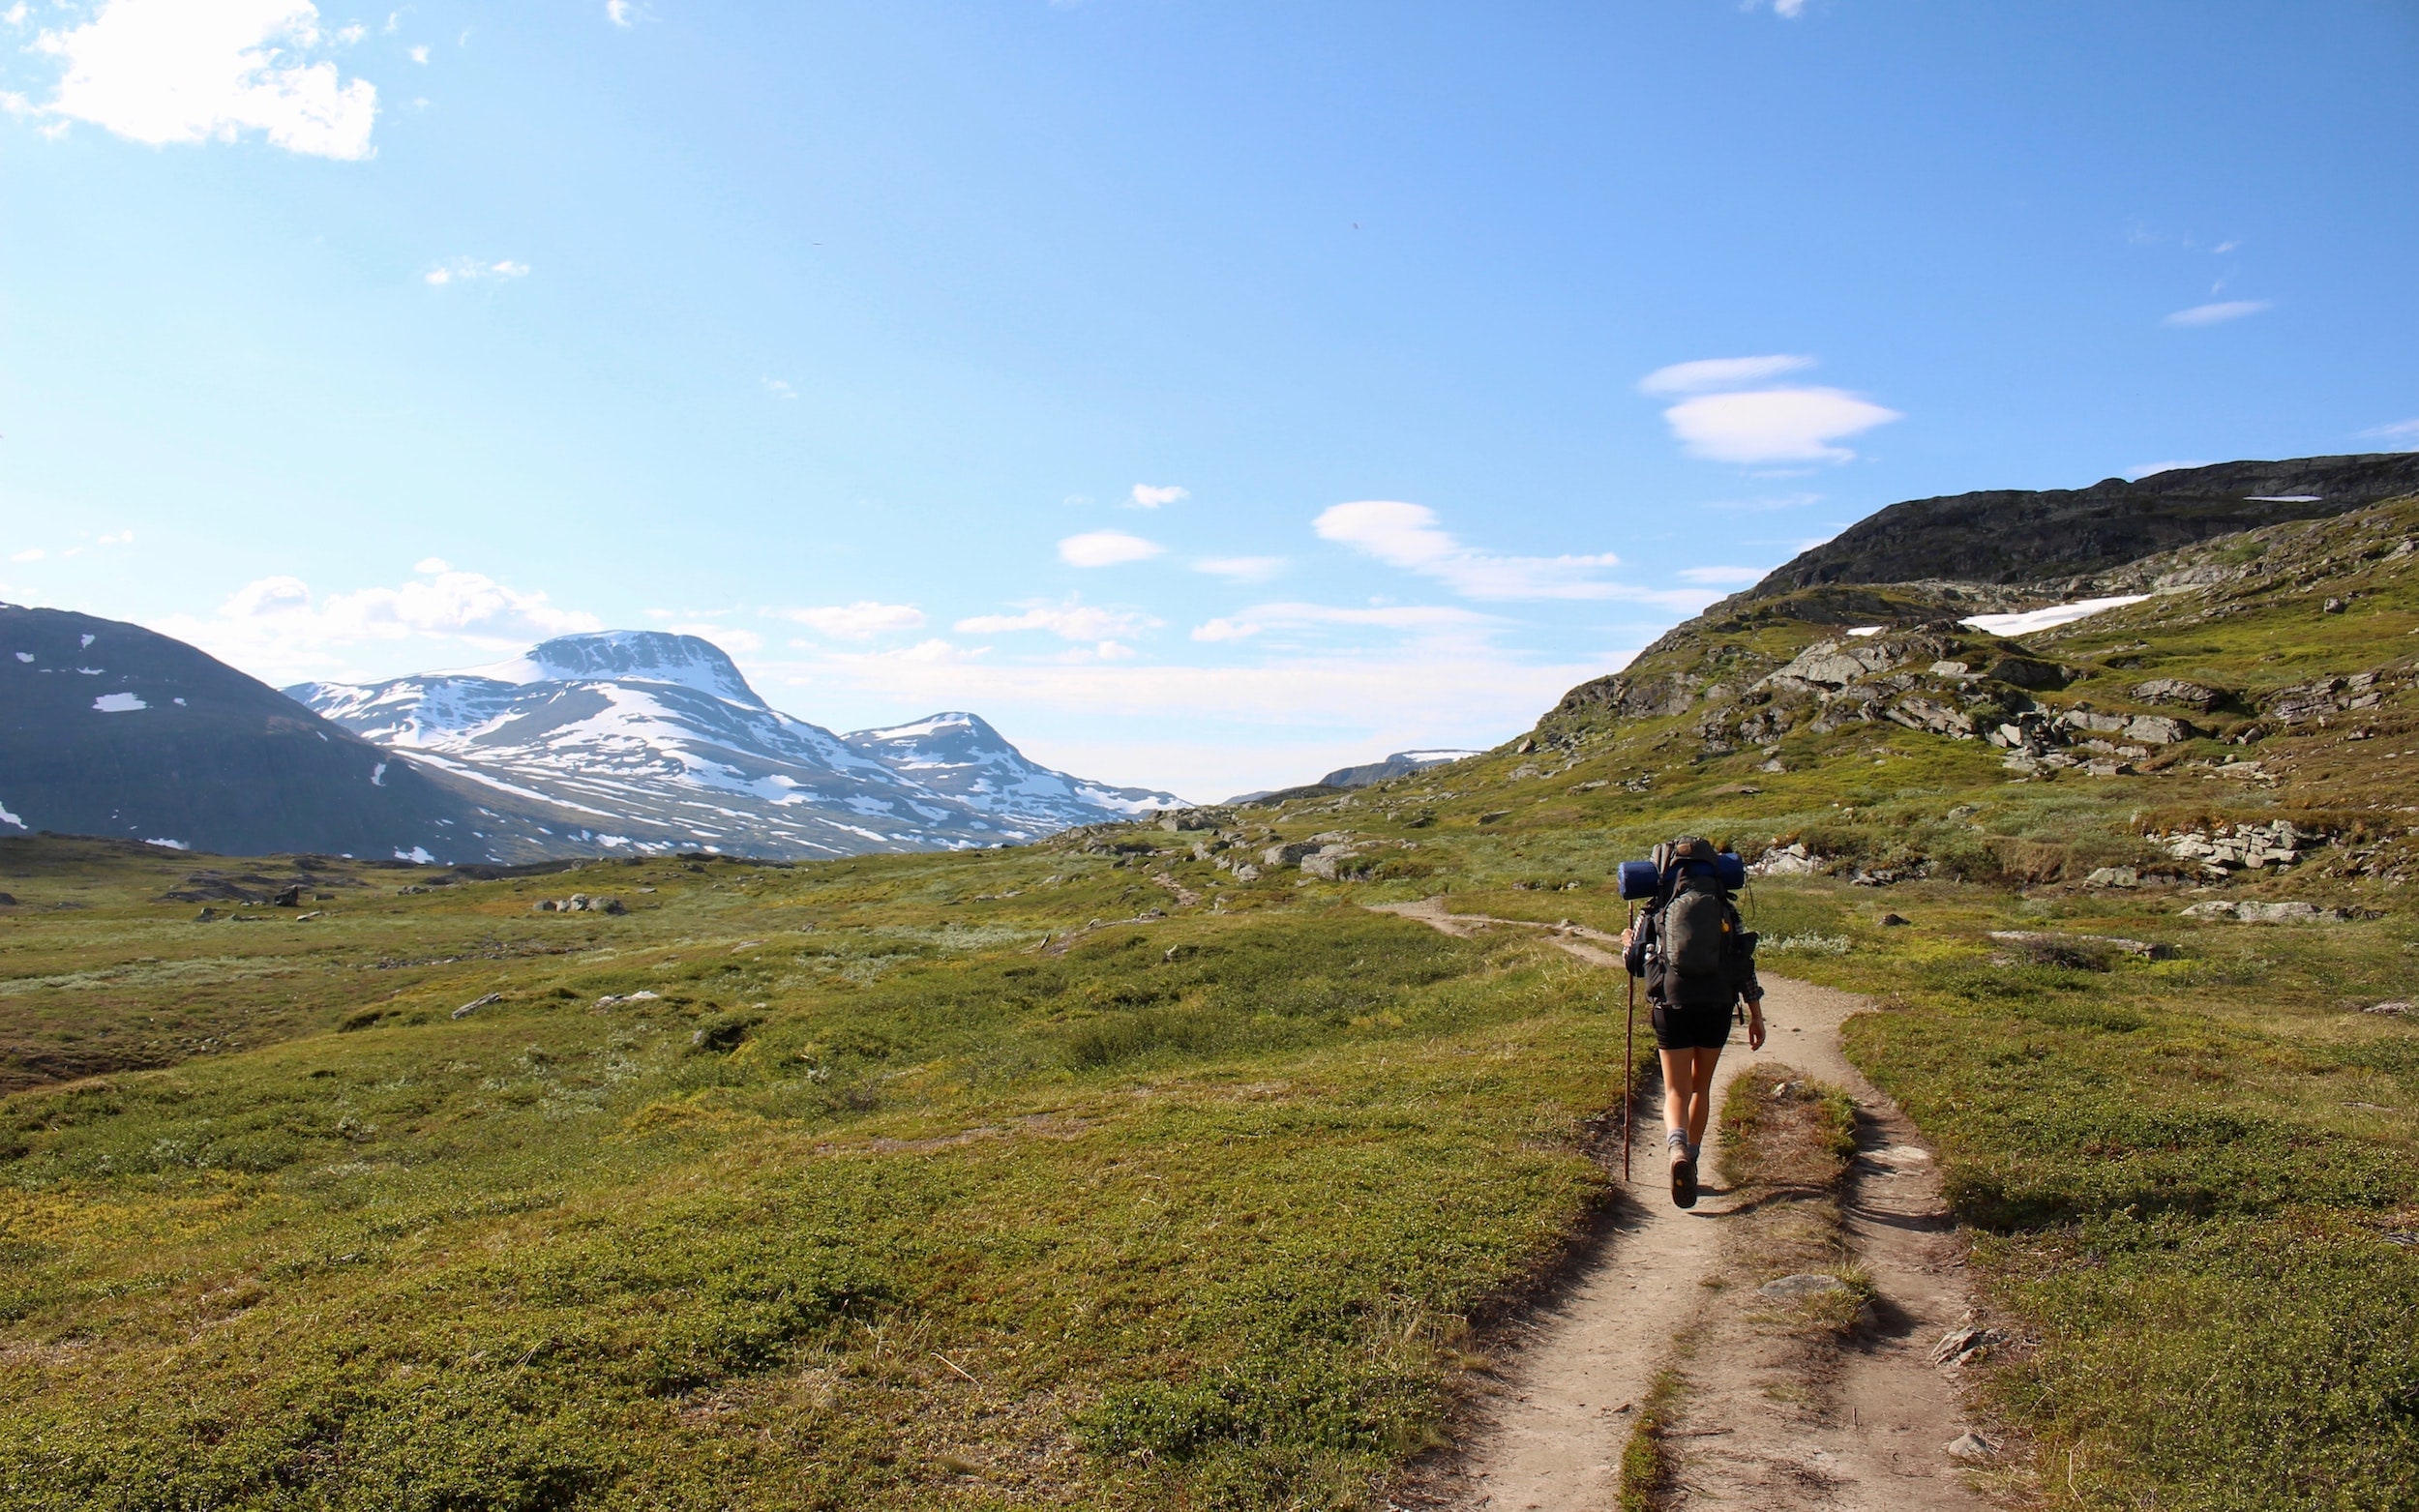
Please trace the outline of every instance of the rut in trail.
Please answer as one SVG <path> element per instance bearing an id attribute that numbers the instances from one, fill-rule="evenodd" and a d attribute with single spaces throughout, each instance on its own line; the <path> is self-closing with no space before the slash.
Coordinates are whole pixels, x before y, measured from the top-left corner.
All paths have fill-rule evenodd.
<path id="1" fill-rule="evenodd" d="M 1687 1362 L 1688 1433 L 1674 1505 L 1837 1509 L 1844 1512 L 1957 1512 L 1988 1505 L 1967 1489 L 1946 1447 L 1965 1431 L 1950 1377 L 1928 1359 L 1928 1349 L 1968 1308 L 1961 1257 L 1931 1159 L 1909 1121 L 1843 1058 L 1837 1028 L 1868 1000 L 1789 979 L 1765 977 L 1768 1045 L 1750 1056 L 1741 1029 L 1718 1068 L 1716 1101 L 1749 1060 L 1778 1060 L 1848 1090 L 1860 1104 L 1860 1150 L 1847 1198 L 1848 1235 L 1877 1286 L 1876 1321 L 1846 1353 L 1843 1371 L 1821 1391 L 1827 1411 L 1785 1410 L 1772 1400 L 1770 1375 L 1747 1358 L 1699 1355 Z M 1718 1257 L 1728 1195 L 1711 1184 L 1695 1210 L 1673 1207 L 1663 1184 L 1659 1083 L 1640 1093 L 1632 1153 L 1637 1181 L 1618 1203 L 1570 1282 L 1517 1329 L 1505 1375 L 1457 1458 L 1428 1477 L 1416 1498 L 1426 1505 L 1501 1512 L 1609 1512 L 1618 1505 L 1619 1464 L 1638 1407 L 1674 1357 L 1674 1338 L 1716 1307 L 1740 1305 L 1702 1287 Z M 1539 926 L 1449 914 L 1437 899 L 1386 908 L 1448 933 Z M 1617 942 L 1591 931 L 1554 931 L 1550 941 L 1583 960 L 1618 970 Z"/>

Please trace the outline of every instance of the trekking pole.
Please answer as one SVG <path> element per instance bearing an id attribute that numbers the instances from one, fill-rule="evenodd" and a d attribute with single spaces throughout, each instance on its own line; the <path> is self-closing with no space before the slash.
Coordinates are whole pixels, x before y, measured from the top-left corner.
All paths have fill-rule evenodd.
<path id="1" fill-rule="evenodd" d="M 1626 989 L 1626 1019 L 1624 1071 L 1624 1183 L 1628 1184 L 1631 1178 L 1631 1154 L 1633 1141 L 1631 1134 L 1632 1106 L 1634 1102 L 1634 1055 L 1633 1052 L 1635 978 L 1628 973 L 1626 959 L 1623 964 Z M 1626 934 L 1635 934 L 1635 908 L 1629 910 Z"/>

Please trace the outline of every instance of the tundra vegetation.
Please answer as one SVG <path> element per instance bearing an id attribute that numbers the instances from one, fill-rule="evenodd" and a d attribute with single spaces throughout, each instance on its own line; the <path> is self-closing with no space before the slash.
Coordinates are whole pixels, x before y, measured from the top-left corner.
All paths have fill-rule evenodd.
<path id="1" fill-rule="evenodd" d="M 1612 865 L 1682 831 L 1730 840 L 1759 865 L 1747 906 L 1767 968 L 1874 995 L 1847 1048 L 1938 1144 L 1985 1295 L 2018 1337 L 1967 1374 L 2009 1454 L 1990 1477 L 2051 1507 L 2369 1507 L 2419 1501 L 2419 930 L 2403 884 L 2419 873 L 2418 503 L 2206 541 L 2135 568 L 2147 600 L 2011 643 L 1958 626 L 1954 587 L 1821 585 L 1719 605 L 1497 753 L 1383 783 L 987 852 L 775 866 L 704 856 L 492 875 L 291 856 L 245 863 L 56 837 L 0 842 L 0 1506 L 1359 1507 L 1454 1431 L 1495 1320 L 1554 1268 L 1608 1196 L 1599 1134 L 1620 1094 L 1621 986 L 1511 926 L 1457 940 L 1359 905 L 1443 894 L 1455 911 L 1619 929 Z"/>

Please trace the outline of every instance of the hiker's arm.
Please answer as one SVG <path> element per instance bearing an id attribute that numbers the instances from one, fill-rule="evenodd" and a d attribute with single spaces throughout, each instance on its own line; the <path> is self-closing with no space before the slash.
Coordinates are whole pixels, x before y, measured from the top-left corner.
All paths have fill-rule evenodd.
<path id="1" fill-rule="evenodd" d="M 1625 929 L 1622 937 L 1625 966 L 1631 977 L 1643 977 L 1645 973 L 1645 953 L 1652 936 L 1651 915 Z"/>

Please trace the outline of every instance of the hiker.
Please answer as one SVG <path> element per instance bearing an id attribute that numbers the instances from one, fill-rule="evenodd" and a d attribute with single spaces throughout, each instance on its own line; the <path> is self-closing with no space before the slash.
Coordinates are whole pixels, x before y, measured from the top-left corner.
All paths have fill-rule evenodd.
<path id="1" fill-rule="evenodd" d="M 1644 979 L 1664 1078 L 1671 1194 L 1678 1207 L 1692 1208 L 1697 1199 L 1697 1165 L 1709 1117 L 1713 1078 L 1741 999 L 1747 1005 L 1749 1048 L 1759 1051 L 1767 1038 L 1761 1005 L 1763 993 L 1752 964 L 1755 936 L 1745 931 L 1711 842 L 1686 837 L 1656 848 L 1652 859 L 1659 880 L 1655 900 L 1623 934 L 1626 966 L 1631 976 Z"/>

